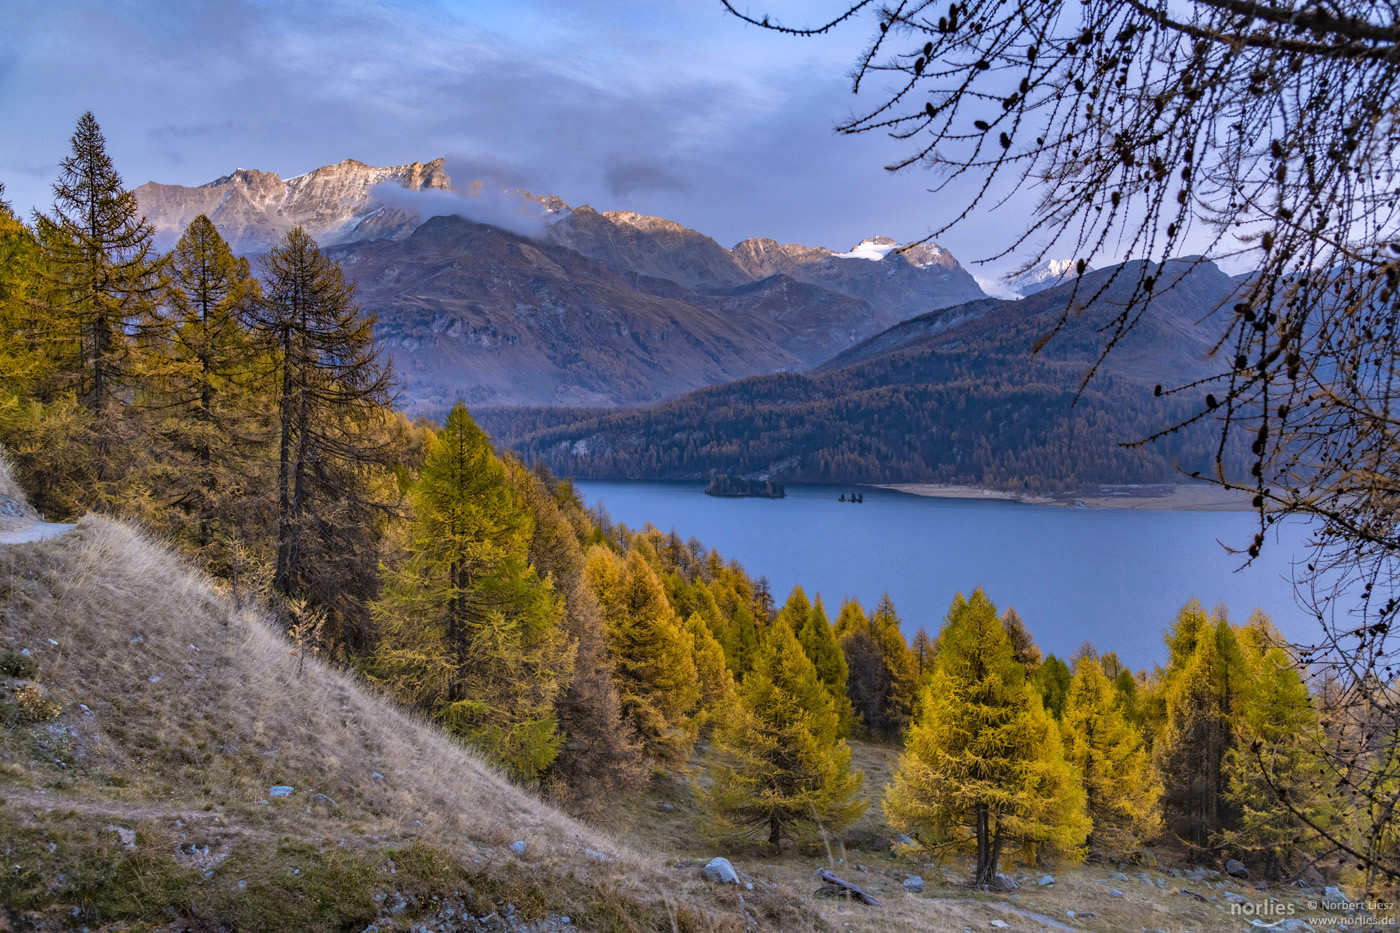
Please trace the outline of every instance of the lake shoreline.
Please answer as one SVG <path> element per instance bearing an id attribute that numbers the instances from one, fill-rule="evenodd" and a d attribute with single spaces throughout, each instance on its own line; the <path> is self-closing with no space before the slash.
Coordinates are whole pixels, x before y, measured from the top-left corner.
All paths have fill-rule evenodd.
<path id="1" fill-rule="evenodd" d="M 945 484 L 917 484 L 878 484 L 874 487 L 911 495 L 933 498 L 1000 500 L 1024 504 L 1060 507 L 1187 511 L 1251 511 L 1252 507 L 1249 494 L 1208 485 L 1166 484 L 1097 487 L 1096 493 L 1054 496 L 1027 494 L 978 486 Z"/>

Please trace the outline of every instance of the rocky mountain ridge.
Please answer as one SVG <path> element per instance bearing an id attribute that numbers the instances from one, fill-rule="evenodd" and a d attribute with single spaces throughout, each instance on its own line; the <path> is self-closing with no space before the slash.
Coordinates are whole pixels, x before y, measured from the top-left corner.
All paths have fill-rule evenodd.
<path id="1" fill-rule="evenodd" d="M 460 397 L 473 405 L 632 405 L 751 375 L 806 369 L 908 317 L 983 296 L 975 281 L 948 251 L 932 243 L 899 249 L 890 237 L 870 237 L 846 252 L 759 239 L 744 240 L 732 250 L 677 222 L 634 212 L 572 207 L 556 196 L 490 191 L 495 203 L 526 206 L 527 222 L 510 231 L 493 225 L 476 182 L 463 195 L 439 160 L 379 168 L 349 160 L 284 180 L 275 174 L 241 169 L 198 188 L 148 183 L 135 191 L 142 208 L 168 247 L 193 217 L 205 212 L 239 253 L 263 252 L 287 230 L 300 224 L 345 263 L 367 309 L 379 316 L 378 334 L 393 354 L 409 411 L 436 416 Z M 406 189 L 402 198 L 380 186 L 392 183 Z"/>
<path id="2" fill-rule="evenodd" d="M 441 158 L 426 163 L 416 162 L 380 168 L 349 159 L 285 179 L 274 173 L 240 168 L 197 188 L 148 182 L 134 190 L 142 211 L 156 228 L 158 248 L 169 248 L 195 216 L 207 215 L 238 253 L 263 253 L 294 226 L 303 226 L 322 243 L 406 235 L 421 222 L 414 213 L 382 204 L 371 196 L 374 186 L 393 181 L 410 190 L 447 189 L 450 184 Z"/>

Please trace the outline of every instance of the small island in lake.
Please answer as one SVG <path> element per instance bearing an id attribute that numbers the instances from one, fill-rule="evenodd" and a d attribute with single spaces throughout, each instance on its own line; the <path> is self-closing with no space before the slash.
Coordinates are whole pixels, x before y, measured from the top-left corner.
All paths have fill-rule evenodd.
<path id="1" fill-rule="evenodd" d="M 782 484 L 769 481 L 741 479 L 724 474 L 713 474 L 705 491 L 707 495 L 723 497 L 739 497 L 784 498 L 786 494 Z"/>

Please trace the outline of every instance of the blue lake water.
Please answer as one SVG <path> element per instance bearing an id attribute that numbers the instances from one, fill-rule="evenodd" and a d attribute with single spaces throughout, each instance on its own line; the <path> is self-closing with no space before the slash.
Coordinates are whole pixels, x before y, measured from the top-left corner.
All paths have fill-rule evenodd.
<path id="1" fill-rule="evenodd" d="M 648 522 L 738 559 L 753 577 L 766 576 L 780 605 L 794 584 L 822 597 L 833 619 L 843 597 L 853 596 L 869 609 L 888 591 L 909 635 L 923 625 L 935 636 L 954 594 L 981 585 L 998 607 L 1015 606 L 1044 652 L 1068 658 L 1086 638 L 1102 652 L 1113 650 L 1135 670 L 1165 660 L 1161 634 L 1187 599 L 1198 598 L 1209 608 L 1223 601 L 1235 622 L 1244 622 L 1255 607 L 1264 609 L 1288 638 L 1314 641 L 1316 626 L 1295 604 L 1288 576 L 1291 560 L 1303 558 L 1304 526 L 1291 524 L 1270 539 L 1260 560 L 1240 571 L 1241 558 L 1227 553 L 1220 542 L 1242 548 L 1251 541 L 1257 525 L 1254 513 L 1065 508 L 989 500 L 934 499 L 866 487 L 862 504 L 841 503 L 837 498 L 854 487 L 788 486 L 785 500 L 705 497 L 702 483 L 579 481 L 576 485 L 589 505 L 601 502 L 613 519 L 636 529 Z"/>

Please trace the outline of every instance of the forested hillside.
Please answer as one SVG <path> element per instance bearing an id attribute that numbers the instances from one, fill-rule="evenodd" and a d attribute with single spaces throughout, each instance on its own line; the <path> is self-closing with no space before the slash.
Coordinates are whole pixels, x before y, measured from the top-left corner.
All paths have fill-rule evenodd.
<path id="1" fill-rule="evenodd" d="M 943 482 L 1035 491 L 1064 491 L 1090 484 L 1173 482 L 1189 472 L 1207 470 L 1218 440 L 1213 422 L 1202 422 L 1139 450 L 1122 445 L 1151 435 L 1192 414 L 1200 399 L 1157 395 L 1157 384 L 1176 385 L 1206 378 L 1220 367 L 1210 354 L 1212 329 L 1194 323 L 1230 296 L 1236 284 L 1211 264 L 1169 263 L 1150 314 L 1084 386 L 1102 344 L 1102 330 L 1118 312 L 1113 269 L 1090 273 L 1077 286 L 1070 283 L 1017 302 L 987 299 L 911 318 L 807 373 L 757 377 L 703 390 L 652 407 L 620 411 L 558 410 L 484 410 L 477 413 L 500 441 L 566 475 L 606 478 L 697 479 L 712 472 L 809 482 Z M 1064 315 L 1066 322 L 1049 346 L 1033 355 L 1032 348 Z M 1067 311 L 1071 302 L 1103 291 L 1088 309 Z"/>

